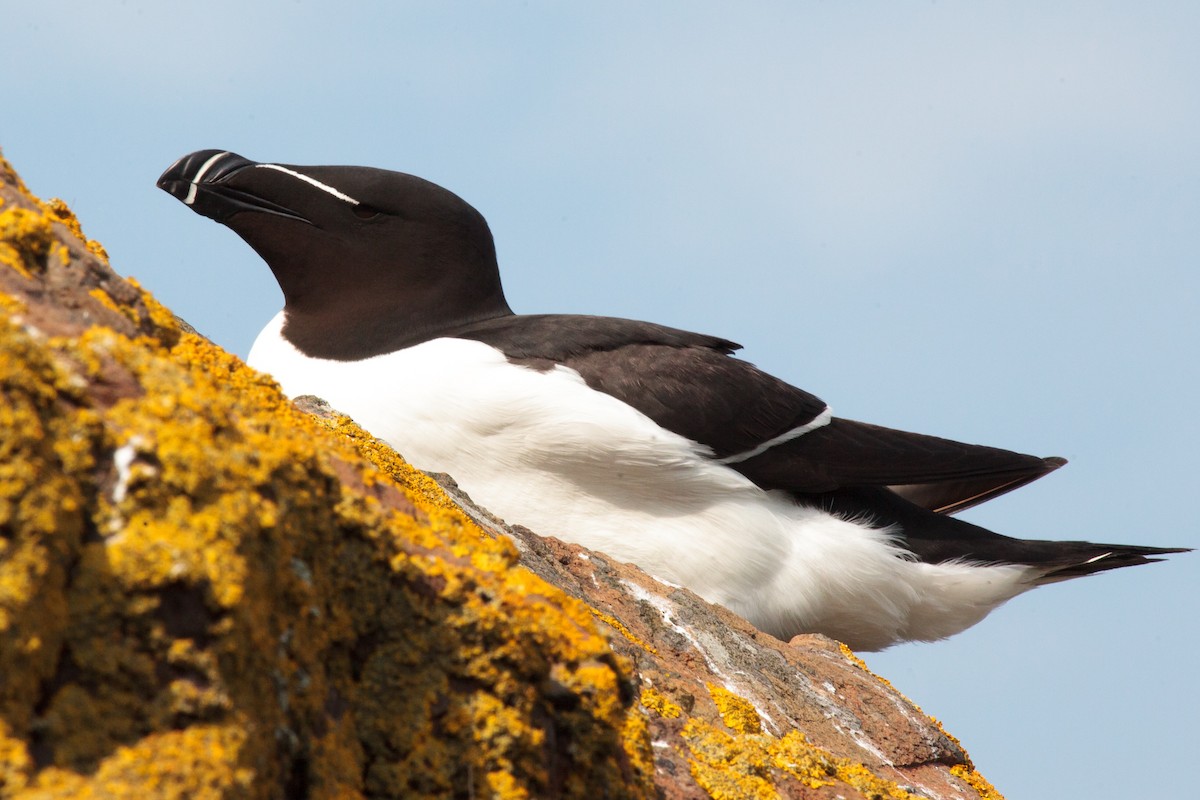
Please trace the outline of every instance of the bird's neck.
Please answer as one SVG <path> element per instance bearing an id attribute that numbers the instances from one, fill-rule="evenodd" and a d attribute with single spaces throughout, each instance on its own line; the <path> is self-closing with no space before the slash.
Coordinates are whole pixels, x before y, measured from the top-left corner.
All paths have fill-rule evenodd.
<path id="1" fill-rule="evenodd" d="M 513 314 L 502 295 L 490 299 L 454 297 L 427 297 L 419 304 L 406 297 L 393 298 L 362 294 L 335 298 L 313 298 L 312 302 L 289 300 L 285 306 L 284 337 L 302 352 L 311 357 L 338 360 L 359 360 L 394 351 L 436 338 L 442 333 L 470 323 Z"/>

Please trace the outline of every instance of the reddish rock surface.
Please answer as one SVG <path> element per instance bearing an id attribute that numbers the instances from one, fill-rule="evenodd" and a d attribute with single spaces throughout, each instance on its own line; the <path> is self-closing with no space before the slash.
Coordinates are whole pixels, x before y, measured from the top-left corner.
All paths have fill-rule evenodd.
<path id="1" fill-rule="evenodd" d="M 782 797 L 876 797 L 997 798 L 1001 795 L 971 769 L 969 758 L 958 742 L 887 682 L 872 673 L 844 645 L 820 635 L 799 636 L 786 643 L 764 634 L 733 613 L 707 602 L 685 589 L 662 584 L 636 567 L 582 547 L 505 524 L 471 502 L 447 475 L 434 475 L 446 491 L 483 526 L 509 536 L 519 545 L 522 563 L 545 580 L 584 601 L 611 631 L 612 648 L 635 664 L 644 704 L 648 706 L 658 784 L 669 798 L 732 797 L 770 795 L 768 785 Z M 831 785 L 814 788 L 770 765 L 759 771 L 735 756 L 740 747 L 752 748 L 763 737 L 784 737 L 790 732 L 801 732 L 809 746 L 830 756 L 823 768 Z M 696 776 L 698 726 L 706 726 L 730 736 L 712 771 L 727 770 L 723 777 L 745 779 L 744 783 L 725 786 L 713 778 L 701 789 Z M 756 718 L 762 734 L 737 723 L 736 715 L 721 709 L 715 696 L 722 689 L 747 702 L 746 716 Z M 655 712 L 654 705 L 660 695 L 668 708 L 679 707 L 679 717 Z M 860 779 L 865 772 L 883 780 Z"/>

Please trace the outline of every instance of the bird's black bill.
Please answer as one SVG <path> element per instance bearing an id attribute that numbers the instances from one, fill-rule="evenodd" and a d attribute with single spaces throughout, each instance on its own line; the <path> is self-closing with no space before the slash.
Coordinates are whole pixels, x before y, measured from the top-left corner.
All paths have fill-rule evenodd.
<path id="1" fill-rule="evenodd" d="M 156 185 L 200 214 L 223 223 L 237 213 L 248 212 L 266 213 L 307 222 L 308 220 L 291 209 L 265 199 L 245 189 L 227 185 L 230 179 L 249 168 L 256 167 L 257 163 L 231 152 L 216 150 L 202 150 L 187 155 L 178 160 L 161 175 Z"/>

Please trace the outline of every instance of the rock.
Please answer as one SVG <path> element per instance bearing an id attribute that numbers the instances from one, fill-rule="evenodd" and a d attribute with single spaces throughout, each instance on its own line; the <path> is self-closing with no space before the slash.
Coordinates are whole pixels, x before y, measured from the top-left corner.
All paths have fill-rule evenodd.
<path id="1" fill-rule="evenodd" d="M 599 553 L 504 524 L 470 502 L 445 475 L 436 483 L 342 415 L 316 401 L 287 402 L 273 382 L 187 328 L 135 283 L 118 277 L 61 201 L 40 202 L 0 158 L 0 760 L 0 796 L 23 798 L 113 797 L 812 798 L 997 798 L 956 741 L 837 643 L 816 635 L 780 643 L 721 608 Z"/>

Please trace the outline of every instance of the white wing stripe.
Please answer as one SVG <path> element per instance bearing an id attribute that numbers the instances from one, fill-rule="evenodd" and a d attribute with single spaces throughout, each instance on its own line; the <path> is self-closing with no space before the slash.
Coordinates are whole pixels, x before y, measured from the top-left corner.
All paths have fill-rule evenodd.
<path id="1" fill-rule="evenodd" d="M 732 464 L 741 462 L 760 455 L 775 446 L 785 443 L 826 425 L 831 421 L 833 411 L 827 406 L 819 415 L 809 422 L 788 431 L 764 442 L 752 449 L 717 460 L 718 464 Z"/>

